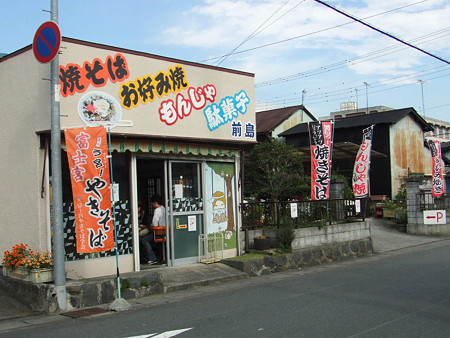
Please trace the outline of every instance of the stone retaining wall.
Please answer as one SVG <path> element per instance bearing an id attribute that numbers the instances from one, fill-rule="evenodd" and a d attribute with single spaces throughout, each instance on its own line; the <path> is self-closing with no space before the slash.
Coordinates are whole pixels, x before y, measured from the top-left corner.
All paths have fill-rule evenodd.
<path id="1" fill-rule="evenodd" d="M 227 259 L 222 261 L 223 263 L 245 272 L 251 276 L 257 276 L 298 268 L 304 266 L 310 266 L 333 262 L 334 261 L 340 261 L 373 254 L 373 248 L 371 238 L 363 239 L 347 242 L 328 244 L 323 245 L 319 247 L 313 247 L 296 250 L 291 253 L 280 255 L 267 255 L 260 259 L 242 260 Z"/>
<path id="2" fill-rule="evenodd" d="M 59 311 L 54 284 L 48 283 L 34 283 L 4 276 L 0 276 L 0 288 L 6 291 L 13 297 L 29 307 L 34 311 L 41 312 L 50 313 Z M 110 303 L 116 299 L 117 293 L 117 278 L 114 276 L 98 279 L 78 281 L 67 281 L 67 310 L 95 306 Z M 139 272 L 124 274 L 121 277 L 122 285 L 128 284 L 122 290 L 122 298 L 129 299 L 143 297 L 155 294 L 160 294 L 165 292 L 159 272 L 151 271 L 143 271 Z"/>
<path id="3" fill-rule="evenodd" d="M 39 312 L 54 312 L 59 309 L 56 297 L 56 292 L 53 284 L 37 284 L 8 277 L 2 276 L 0 279 L 0 289 L 4 290 L 15 299 L 28 306 L 31 310 Z"/>

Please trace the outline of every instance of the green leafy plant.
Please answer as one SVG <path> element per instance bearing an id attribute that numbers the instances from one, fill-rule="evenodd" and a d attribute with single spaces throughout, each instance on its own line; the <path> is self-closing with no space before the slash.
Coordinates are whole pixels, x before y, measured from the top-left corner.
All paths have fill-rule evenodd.
<path id="1" fill-rule="evenodd" d="M 280 249 L 283 252 L 292 252 L 292 243 L 295 238 L 295 230 L 293 226 L 291 225 L 287 225 L 282 227 L 278 230 L 278 234 Z"/>
<path id="2" fill-rule="evenodd" d="M 295 148 L 281 141 L 271 139 L 271 140 L 257 144 L 250 152 L 248 157 L 245 162 L 245 185 L 244 190 L 246 196 L 250 196 L 268 199 L 272 201 L 288 199 L 293 196 L 300 197 L 307 196 L 309 191 L 309 179 L 304 170 L 302 156 Z"/>
<path id="3" fill-rule="evenodd" d="M 400 208 L 396 210 L 395 218 L 395 222 L 398 224 L 407 224 L 408 222 L 408 218 L 406 209 Z"/>
<path id="4" fill-rule="evenodd" d="M 121 290 L 123 290 L 130 289 L 131 287 L 131 283 L 128 279 L 125 279 L 121 280 Z"/>
<path id="5" fill-rule="evenodd" d="M 140 283 L 142 287 L 148 287 L 150 284 L 150 282 L 144 279 L 140 281 Z"/>

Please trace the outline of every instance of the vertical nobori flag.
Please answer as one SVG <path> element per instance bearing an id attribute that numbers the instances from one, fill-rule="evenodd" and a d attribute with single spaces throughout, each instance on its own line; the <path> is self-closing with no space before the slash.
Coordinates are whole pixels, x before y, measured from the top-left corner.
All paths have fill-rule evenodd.
<path id="1" fill-rule="evenodd" d="M 112 211 L 111 192 L 110 169 L 108 154 L 108 141 L 105 126 L 67 129 L 65 135 L 72 186 L 76 224 L 76 233 L 77 253 L 84 253 L 106 251 L 115 248 L 114 231 L 114 221 Z"/>
<path id="2" fill-rule="evenodd" d="M 352 186 L 355 197 L 360 198 L 365 198 L 370 196 L 370 185 L 369 174 L 371 158 L 371 154 L 373 131 L 373 125 L 363 130 L 363 139 L 355 160 L 353 173 Z"/>
<path id="3" fill-rule="evenodd" d="M 331 165 L 333 141 L 334 122 L 309 122 L 309 130 L 311 154 L 311 200 L 324 200 L 329 198 L 331 171 Z"/>
<path id="4" fill-rule="evenodd" d="M 428 144 L 431 151 L 432 161 L 432 195 L 437 197 L 442 196 L 445 192 L 445 183 L 443 177 L 442 155 L 441 152 L 441 142 L 437 140 L 428 140 Z"/>

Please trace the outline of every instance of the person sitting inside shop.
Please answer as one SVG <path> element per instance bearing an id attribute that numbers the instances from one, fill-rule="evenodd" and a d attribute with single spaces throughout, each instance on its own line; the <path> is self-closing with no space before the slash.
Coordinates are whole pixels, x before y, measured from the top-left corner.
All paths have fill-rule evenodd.
<path id="1" fill-rule="evenodd" d="M 148 259 L 147 264 L 157 264 L 157 258 L 154 251 L 152 246 L 155 245 L 154 236 L 153 231 L 152 233 L 151 227 L 157 227 L 166 226 L 165 219 L 165 209 L 163 205 L 162 198 L 159 196 L 154 196 L 152 199 L 152 204 L 154 208 L 154 214 L 152 220 L 149 234 L 143 237 L 142 241 L 145 249 L 146 257 Z"/>

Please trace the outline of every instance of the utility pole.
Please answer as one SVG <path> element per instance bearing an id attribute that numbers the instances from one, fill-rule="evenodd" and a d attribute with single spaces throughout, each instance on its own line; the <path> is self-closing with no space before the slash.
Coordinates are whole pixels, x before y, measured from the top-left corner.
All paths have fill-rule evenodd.
<path id="1" fill-rule="evenodd" d="M 355 88 L 356 98 L 356 110 L 357 112 L 359 107 L 359 103 L 358 100 L 359 102 L 358 97 L 358 90 L 359 89 Z"/>
<path id="2" fill-rule="evenodd" d="M 67 309 L 66 283 L 64 241 L 64 235 L 62 209 L 62 184 L 61 161 L 61 140 L 60 117 L 59 86 L 59 53 L 55 57 L 51 62 L 51 155 L 52 177 L 53 201 L 52 199 L 53 225 L 53 243 L 54 247 L 53 251 L 54 259 L 54 283 L 59 307 L 62 311 Z M 51 20 L 58 24 L 58 0 L 51 0 Z"/>
<path id="3" fill-rule="evenodd" d="M 366 111 L 367 115 L 369 113 L 368 108 L 369 107 L 368 104 L 368 83 L 366 82 L 364 82 L 366 94 Z"/>
<path id="4" fill-rule="evenodd" d="M 424 97 L 423 84 L 426 82 L 422 80 L 418 80 L 419 84 L 420 82 L 421 87 L 422 103 L 422 112 L 424 118 L 425 116 L 425 108 Z"/>
<path id="5" fill-rule="evenodd" d="M 304 88 L 302 91 L 302 107 L 304 104 L 304 99 L 306 94 L 306 90 Z"/>

